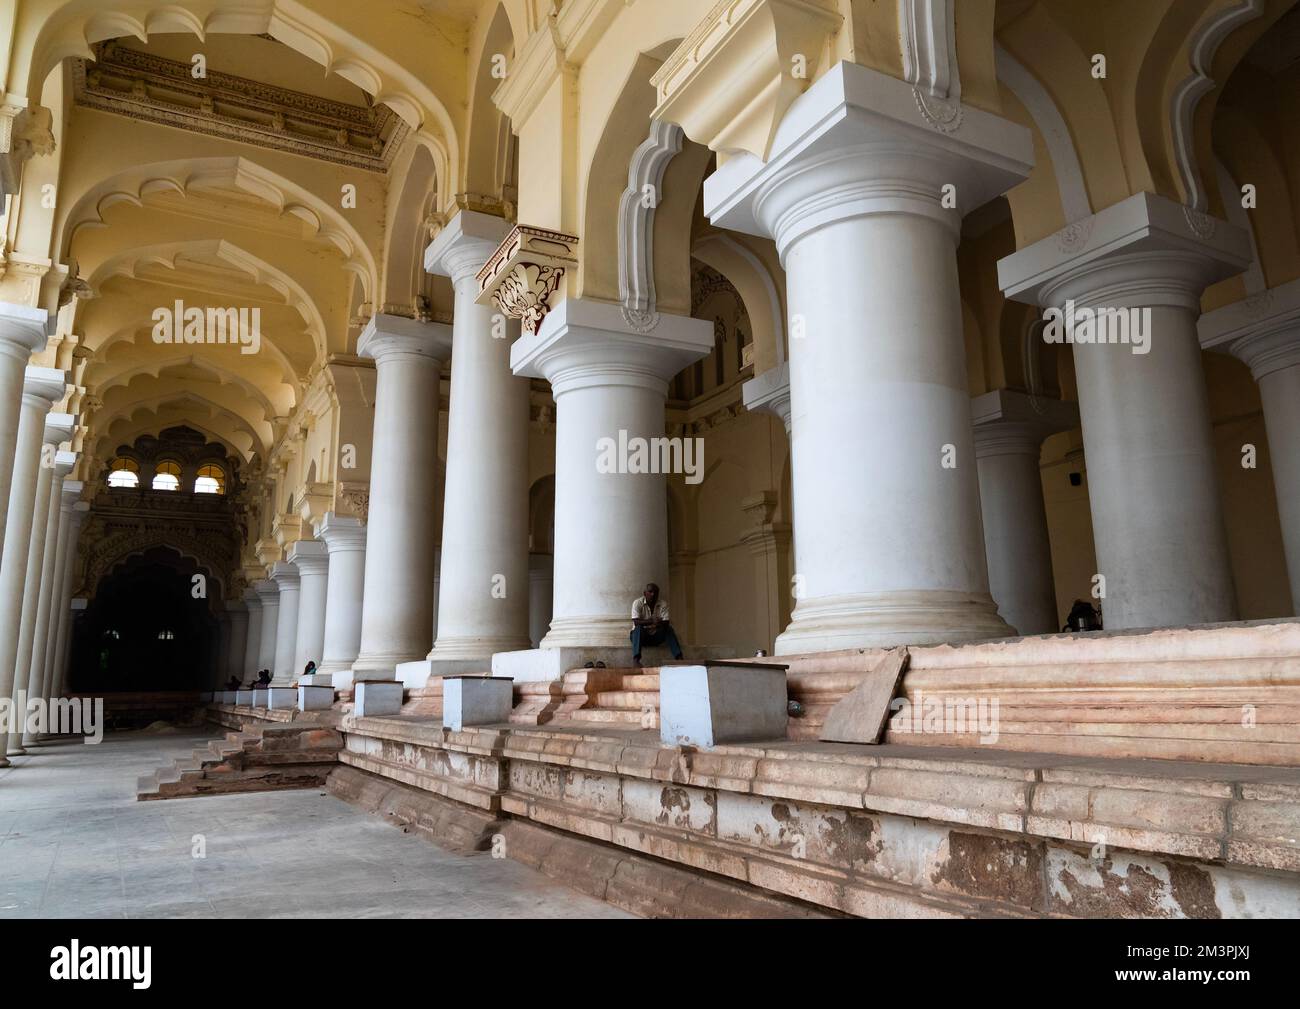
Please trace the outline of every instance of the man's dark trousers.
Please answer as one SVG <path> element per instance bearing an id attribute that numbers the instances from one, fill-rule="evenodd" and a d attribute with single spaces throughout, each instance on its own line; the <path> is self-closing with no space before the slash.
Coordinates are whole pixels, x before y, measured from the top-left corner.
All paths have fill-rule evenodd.
<path id="1" fill-rule="evenodd" d="M 659 631 L 655 632 L 640 626 L 633 626 L 630 636 L 634 658 L 640 659 L 643 645 L 657 646 L 663 644 L 667 644 L 671 651 L 674 658 L 679 660 L 683 657 L 679 642 L 671 625 L 660 625 Z"/>

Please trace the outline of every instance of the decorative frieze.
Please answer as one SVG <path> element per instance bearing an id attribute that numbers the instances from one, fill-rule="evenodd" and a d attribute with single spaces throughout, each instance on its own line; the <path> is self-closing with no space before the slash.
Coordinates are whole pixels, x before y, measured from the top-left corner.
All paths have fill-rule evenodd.
<path id="1" fill-rule="evenodd" d="M 552 306 L 552 297 L 559 288 L 567 269 L 576 265 L 578 238 L 558 232 L 521 225 L 516 225 L 477 275 L 479 287 L 478 303 L 493 305 L 507 317 L 519 319 L 524 333 L 535 334 Z"/>

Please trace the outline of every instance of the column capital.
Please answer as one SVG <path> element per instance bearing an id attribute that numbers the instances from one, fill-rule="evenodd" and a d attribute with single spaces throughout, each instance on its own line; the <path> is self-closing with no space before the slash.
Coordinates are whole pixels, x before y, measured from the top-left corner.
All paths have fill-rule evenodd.
<path id="1" fill-rule="evenodd" d="M 713 326 L 706 321 L 662 313 L 656 326 L 644 334 L 629 327 L 617 305 L 583 299 L 567 299 L 549 313 L 537 334 L 525 334 L 511 349 L 511 367 L 515 375 L 544 378 L 552 384 L 552 392 L 557 399 L 568 391 L 596 386 L 636 386 L 666 394 L 668 380 L 692 362 L 706 356 L 713 348 Z"/>
<path id="2" fill-rule="evenodd" d="M 953 106 L 951 118 L 938 120 L 909 83 L 849 61 L 840 61 L 792 103 L 778 127 L 766 161 L 751 153 L 739 154 L 720 166 L 704 183 L 705 213 L 716 226 L 774 238 L 782 257 L 796 240 L 829 224 L 857 217 L 901 213 L 926 217 L 946 227 L 956 243 L 962 214 L 1007 191 L 1028 176 L 1033 163 L 1032 136 L 1025 127 L 972 106 Z M 956 208 L 943 205 L 946 186 L 956 201 Z"/>
<path id="3" fill-rule="evenodd" d="M 976 458 L 983 458 L 996 455 L 1023 454 L 1039 458 L 1043 440 L 1051 434 L 1072 429 L 1080 424 L 1078 404 L 1002 388 L 970 399 Z"/>
<path id="4" fill-rule="evenodd" d="M 455 285 L 475 277 L 511 231 L 511 224 L 498 216 L 468 209 L 462 209 L 455 214 L 427 247 L 424 256 L 424 267 L 427 273 L 449 277 Z"/>
<path id="5" fill-rule="evenodd" d="M 788 435 L 792 430 L 792 418 L 789 369 L 788 362 L 782 362 L 742 384 L 742 393 L 744 405 L 750 412 L 763 412 L 771 414 L 782 420 Z"/>
<path id="6" fill-rule="evenodd" d="M 553 307 L 550 301 L 561 288 L 567 270 L 577 265 L 578 238 L 564 233 L 517 224 L 509 232 L 477 273 L 478 293 L 476 300 L 479 304 L 491 304 L 509 318 L 518 319 L 525 334 L 536 336 Z"/>
<path id="7" fill-rule="evenodd" d="M 16 358 L 25 364 L 31 355 L 44 349 L 48 337 L 49 313 L 44 309 L 7 302 L 0 302 L 0 353 Z"/>
<path id="8" fill-rule="evenodd" d="M 376 313 L 367 323 L 358 340 L 357 349 L 359 356 L 374 359 L 377 365 L 414 358 L 423 358 L 443 362 L 450 357 L 452 342 L 451 327 L 443 323 L 423 322 L 403 317 Z"/>
<path id="9" fill-rule="evenodd" d="M 246 606 L 250 611 L 255 610 L 260 610 L 263 604 L 261 595 L 254 585 L 250 585 L 244 589 L 243 600 Z"/>
<path id="10" fill-rule="evenodd" d="M 366 527 L 358 518 L 340 515 L 332 511 L 326 513 L 323 519 L 316 528 L 316 537 L 324 542 L 329 553 L 345 551 L 364 551 L 366 546 Z"/>
<path id="11" fill-rule="evenodd" d="M 30 366 L 25 369 L 23 391 L 24 402 L 28 405 L 47 410 L 63 397 L 66 391 L 66 375 L 62 370 Z"/>
<path id="12" fill-rule="evenodd" d="M 71 438 L 75 425 L 75 416 L 64 413 L 48 413 L 45 419 L 43 434 L 43 443 L 54 447 Z M 58 453 L 55 454 L 56 466 Z"/>
<path id="13" fill-rule="evenodd" d="M 277 591 L 281 593 L 287 590 L 296 590 L 300 583 L 300 572 L 296 565 L 289 561 L 280 561 L 274 564 L 270 573 L 270 578 L 277 587 Z"/>
<path id="14" fill-rule="evenodd" d="M 1203 349 L 1229 353 L 1250 367 L 1256 381 L 1273 372 L 1300 365 L 1300 280 L 1295 280 L 1202 315 L 1198 321 L 1198 337 Z"/>
<path id="15" fill-rule="evenodd" d="M 296 542 L 288 549 L 287 562 L 296 567 L 300 575 L 322 575 L 328 572 L 328 549 L 325 543 L 314 540 L 303 539 Z"/>
<path id="16" fill-rule="evenodd" d="M 1199 310 L 1201 293 L 1208 285 L 1245 270 L 1252 258 L 1249 236 L 1241 229 L 1158 195 L 1140 192 L 998 261 L 999 286 L 1009 299 L 1051 308 L 1072 301 L 1092 306 L 1125 307 L 1172 306 Z"/>
<path id="17" fill-rule="evenodd" d="M 270 606 L 278 606 L 280 586 L 275 581 L 268 579 L 261 579 L 253 584 L 252 589 L 258 597 L 263 607 Z"/>
<path id="18" fill-rule="evenodd" d="M 56 452 L 53 464 L 54 476 L 61 479 L 65 477 L 73 470 L 79 455 L 75 452 L 65 450 Z"/>

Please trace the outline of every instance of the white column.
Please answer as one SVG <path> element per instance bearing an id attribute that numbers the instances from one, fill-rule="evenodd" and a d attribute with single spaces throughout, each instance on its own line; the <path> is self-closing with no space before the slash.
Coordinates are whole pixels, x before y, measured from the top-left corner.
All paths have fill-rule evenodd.
<path id="1" fill-rule="evenodd" d="M 294 659 L 299 617 L 300 591 L 300 576 L 297 567 L 290 562 L 280 561 L 273 566 L 270 576 L 277 586 L 279 603 L 274 651 L 273 680 L 277 685 L 290 683 L 295 679 Z"/>
<path id="2" fill-rule="evenodd" d="M 279 588 L 276 582 L 269 579 L 262 579 L 253 585 L 261 603 L 261 624 L 256 665 L 249 679 L 255 679 L 258 671 L 265 669 L 274 670 L 276 659 L 276 649 L 280 608 Z"/>
<path id="3" fill-rule="evenodd" d="M 1076 406 L 1009 390 L 999 390 L 976 397 L 971 403 L 984 533 L 991 593 L 1002 618 L 1020 635 L 1053 633 L 1060 627 L 1040 467 L 1042 442 L 1049 435 L 1078 425 Z"/>
<path id="4" fill-rule="evenodd" d="M 69 553 L 75 552 L 76 546 L 73 530 L 75 508 L 79 504 L 84 485 L 81 481 L 73 481 L 64 479 L 58 504 L 59 516 L 49 611 L 40 669 L 39 696 L 48 702 L 54 696 L 56 659 L 69 590 L 68 581 L 70 568 Z"/>
<path id="5" fill-rule="evenodd" d="M 796 606 L 789 627 L 775 642 L 778 653 L 975 640 L 1009 634 L 989 594 L 974 454 L 956 253 L 963 211 L 972 210 L 1025 178 L 1032 160 L 1031 138 L 1024 128 L 970 106 L 961 107 L 960 131 L 937 129 L 907 83 L 844 61 L 832 68 L 788 110 L 766 164 L 749 154 L 733 158 L 705 182 L 705 210 L 715 225 L 773 237 L 787 276 Z"/>
<path id="6" fill-rule="evenodd" d="M 232 670 L 229 675 L 236 676 L 242 684 L 254 678 L 261 667 L 260 661 L 263 619 L 263 609 L 262 596 L 253 585 L 244 590 L 244 602 L 248 615 L 248 620 L 242 669 Z"/>
<path id="7" fill-rule="evenodd" d="M 511 229 L 503 219 L 462 209 L 439 234 L 425 252 L 425 270 L 451 278 L 455 295 L 447 457 L 442 535 L 437 639 L 429 660 L 487 659 L 494 652 L 528 648 L 528 456 L 529 382 L 511 373 L 510 344 L 519 331 L 518 321 L 505 319 L 490 306 L 477 304 L 477 273 Z"/>
<path id="8" fill-rule="evenodd" d="M 648 581 L 668 585 L 667 491 L 665 474 L 638 472 L 628 464 L 635 446 L 659 445 L 665 437 L 665 403 L 669 378 L 713 348 L 711 323 L 663 313 L 647 334 L 631 330 L 616 305 L 567 298 L 548 314 L 536 334 L 520 338 L 511 355 L 516 374 L 544 377 L 551 383 L 556 405 L 556 479 L 553 619 L 541 647 L 629 647 L 630 605 Z M 602 472 L 604 459 L 623 462 L 622 472 Z"/>
<path id="9" fill-rule="evenodd" d="M 1058 235 L 1023 249 L 999 262 L 1000 283 L 1008 296 L 1050 307 L 1046 337 L 1072 341 L 1087 466 L 1098 573 L 1104 580 L 1101 604 L 1105 629 L 1181 626 L 1235 620 L 1237 608 L 1217 479 L 1215 453 L 1197 329 L 1201 293 L 1207 285 L 1242 269 L 1251 256 L 1245 232 L 1148 193 L 1139 193 L 1075 225 L 1088 236 L 1071 251 Z M 1096 342 L 1097 327 L 1088 321 L 1097 312 L 1118 338 L 1120 324 L 1127 326 L 1127 341 Z"/>
<path id="10" fill-rule="evenodd" d="M 328 551 L 328 565 L 324 636 L 318 672 L 335 675 L 349 671 L 356 659 L 360 649 L 362 605 L 365 573 L 366 529 L 358 519 L 328 512 L 316 530 L 318 538 L 324 542 Z"/>
<path id="11" fill-rule="evenodd" d="M 297 567 L 300 577 L 297 629 L 290 677 L 294 679 L 301 675 L 308 661 L 314 661 L 319 665 L 322 660 L 325 631 L 329 558 L 326 543 L 316 540 L 300 540 L 293 544 L 288 553 L 288 560 Z"/>
<path id="12" fill-rule="evenodd" d="M 553 583 L 554 559 L 552 554 L 529 554 L 529 627 L 531 644 L 536 647 L 549 630 L 553 609 Z"/>
<path id="13" fill-rule="evenodd" d="M 56 642 L 50 674 L 51 687 L 48 696 L 61 697 L 64 693 L 73 625 L 72 594 L 76 587 L 79 556 L 78 550 L 80 531 L 90 507 L 88 502 L 78 501 L 71 508 L 67 556 L 66 556 Z"/>
<path id="14" fill-rule="evenodd" d="M 1300 616 L 1300 281 L 1293 281 L 1200 317 L 1198 328 L 1202 347 L 1229 352 L 1249 366 L 1259 388 L 1291 593 L 1292 613 Z"/>
<path id="15" fill-rule="evenodd" d="M 24 682 L 28 698 L 44 698 L 43 682 L 51 612 L 56 584 L 56 568 L 65 479 L 76 463 L 77 454 L 69 451 L 60 451 L 54 457 L 51 472 L 42 554 L 36 586 L 37 596 L 30 654 L 24 678 L 21 661 L 23 653 L 20 640 L 19 663 L 16 670 L 16 687 Z M 21 742 L 24 747 L 37 744 L 37 733 L 24 730 Z"/>
<path id="16" fill-rule="evenodd" d="M 345 686 L 354 678 L 392 679 L 398 663 L 424 658 L 430 649 L 435 540 L 433 500 L 437 490 L 437 450 L 441 366 L 450 352 L 451 334 L 448 326 L 377 314 L 367 325 L 358 342 L 358 354 L 376 360 L 376 396 L 367 535 L 360 652 L 350 676 L 337 674 L 334 685 Z"/>
<path id="17" fill-rule="evenodd" d="M 46 346 L 48 313 L 44 310 L 0 301 L 0 530 L 5 529 L 13 473 L 26 366 L 31 355 Z"/>
<path id="18" fill-rule="evenodd" d="M 33 534 L 34 512 L 42 468 L 41 463 L 47 419 L 53 403 L 62 398 L 66 390 L 64 372 L 52 369 L 28 368 L 25 374 L 2 557 L 0 561 L 0 697 L 13 698 L 20 644 L 30 545 Z"/>
<path id="19" fill-rule="evenodd" d="M 241 599 L 228 599 L 225 603 L 226 612 L 230 626 L 229 646 L 225 663 L 218 671 L 213 689 L 222 690 L 231 675 L 243 678 L 248 646 L 249 609 Z"/>
<path id="20" fill-rule="evenodd" d="M 789 366 L 788 362 L 782 362 L 759 375 L 746 381 L 742 387 L 743 402 L 747 410 L 768 413 L 779 418 L 782 422 L 788 437 L 792 431 Z"/>

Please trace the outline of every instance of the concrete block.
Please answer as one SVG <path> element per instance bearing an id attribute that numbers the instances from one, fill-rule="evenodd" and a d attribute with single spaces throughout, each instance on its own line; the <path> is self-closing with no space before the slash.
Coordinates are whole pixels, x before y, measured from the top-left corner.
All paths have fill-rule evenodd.
<path id="1" fill-rule="evenodd" d="M 252 695 L 252 706 L 256 708 L 263 708 L 267 707 L 268 703 L 269 688 L 263 687 L 259 688 L 255 688 L 251 691 Z"/>
<path id="2" fill-rule="evenodd" d="M 787 725 L 787 690 L 786 671 L 783 665 L 735 662 L 664 667 L 660 671 L 660 735 L 665 744 L 709 747 L 725 743 L 764 739 L 784 739 Z"/>
<path id="3" fill-rule="evenodd" d="M 241 689 L 234 692 L 234 704 L 242 706 L 251 706 L 253 702 L 253 697 L 254 691 L 250 689 Z"/>
<path id="4" fill-rule="evenodd" d="M 334 690 L 332 686 L 326 685 L 305 684 L 300 681 L 297 690 L 297 706 L 299 710 L 305 711 L 330 709 L 334 700 Z"/>
<path id="5" fill-rule="evenodd" d="M 443 727 L 458 731 L 468 726 L 503 723 L 508 721 L 513 704 L 513 680 L 505 677 L 453 676 L 443 678 Z"/>
<path id="6" fill-rule="evenodd" d="M 333 687 L 333 675 L 329 673 L 317 673 L 313 674 L 301 676 L 297 679 L 298 686 L 318 686 Z"/>
<path id="7" fill-rule="evenodd" d="M 404 698 L 404 686 L 400 680 L 359 680 L 353 682 L 354 696 L 354 715 L 359 717 L 392 715 L 400 713 Z"/>
<path id="8" fill-rule="evenodd" d="M 276 685 L 268 688 L 268 708 L 274 710 L 293 710 L 297 699 L 297 691 L 294 687 Z"/>

